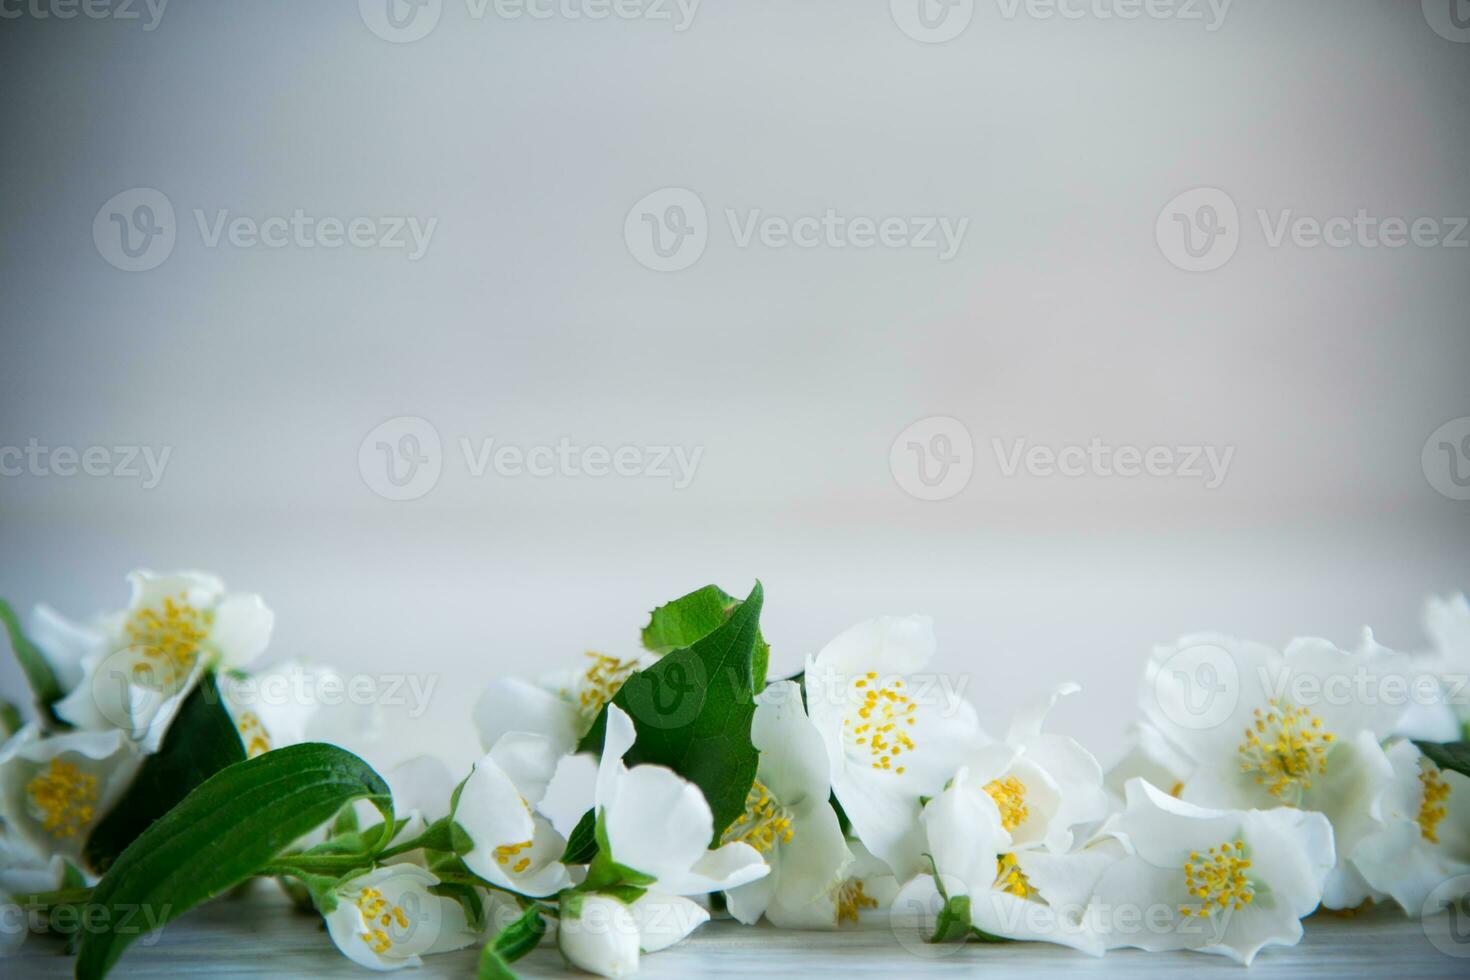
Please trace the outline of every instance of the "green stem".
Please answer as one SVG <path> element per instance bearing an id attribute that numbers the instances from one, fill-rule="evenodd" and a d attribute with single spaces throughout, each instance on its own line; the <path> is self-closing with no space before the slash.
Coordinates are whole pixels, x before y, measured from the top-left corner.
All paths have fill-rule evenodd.
<path id="1" fill-rule="evenodd" d="M 371 854 L 319 855 L 296 854 L 279 856 L 271 863 L 274 869 L 298 870 L 306 873 L 319 874 L 343 873 L 374 864 L 376 859 Z"/>

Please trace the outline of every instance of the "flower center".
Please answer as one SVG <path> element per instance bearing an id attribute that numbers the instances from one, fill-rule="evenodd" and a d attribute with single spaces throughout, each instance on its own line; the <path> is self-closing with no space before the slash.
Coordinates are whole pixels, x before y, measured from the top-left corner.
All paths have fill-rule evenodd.
<path id="1" fill-rule="evenodd" d="M 1203 856 L 1193 851 L 1184 867 L 1185 886 L 1188 892 L 1202 901 L 1196 907 L 1180 905 L 1180 915 L 1207 918 L 1215 911 L 1230 908 L 1238 910 L 1253 901 L 1255 893 L 1253 885 L 1246 874 L 1252 863 L 1245 856 L 1244 841 L 1238 840 L 1213 847 Z"/>
<path id="2" fill-rule="evenodd" d="M 41 821 L 43 829 L 57 839 L 74 838 L 93 818 L 99 793 L 97 776 L 80 771 L 77 765 L 53 757 L 47 766 L 27 783 L 26 792 L 34 804 L 34 810 Z"/>
<path id="3" fill-rule="evenodd" d="M 1002 780 L 993 780 L 984 786 L 984 791 L 992 798 L 1000 812 L 1003 827 L 1007 832 L 1014 831 L 1026 818 L 1029 812 L 1025 802 L 1026 787 L 1016 777 L 1010 776 Z"/>
<path id="4" fill-rule="evenodd" d="M 637 661 L 628 661 L 590 651 L 585 654 L 592 662 L 583 673 L 577 692 L 578 707 L 584 716 L 594 718 L 606 703 L 611 701 L 621 687 L 637 668 Z"/>
<path id="5" fill-rule="evenodd" d="M 722 835 L 722 843 L 739 842 L 746 843 L 762 854 L 769 853 L 778 843 L 790 843 L 794 836 L 794 829 L 787 811 L 760 781 L 756 779 L 747 795 L 745 811 Z"/>
<path id="6" fill-rule="evenodd" d="M 863 881 L 855 878 L 844 881 L 838 890 L 837 899 L 837 921 L 857 922 L 861 911 L 878 907 L 878 901 L 865 893 Z"/>
<path id="7" fill-rule="evenodd" d="M 523 852 L 529 850 L 532 846 L 532 841 L 528 840 L 522 842 L 498 846 L 494 850 L 493 854 L 496 861 L 503 867 L 508 867 L 511 872 L 518 874 L 525 871 L 531 863 L 530 855 L 521 856 Z"/>
<path id="8" fill-rule="evenodd" d="M 1288 701 L 1271 699 L 1266 712 L 1256 708 L 1254 722 L 1245 732 L 1245 741 L 1239 747 L 1242 772 L 1254 775 L 1255 783 L 1267 787 L 1270 793 L 1288 803 L 1300 802 L 1302 792 L 1312 786 L 1312 776 L 1326 773 L 1328 748 L 1335 740 L 1333 733 L 1322 731 L 1322 721 L 1305 708 L 1295 706 Z"/>
<path id="9" fill-rule="evenodd" d="M 183 680 L 193 668 L 213 621 L 213 611 L 198 610 L 187 602 L 185 592 L 176 597 L 165 597 L 160 608 L 145 607 L 132 613 L 125 626 L 130 645 L 139 649 L 145 659 L 133 665 L 133 673 L 139 682 L 161 687 L 171 686 Z"/>
<path id="10" fill-rule="evenodd" d="M 259 717 L 253 712 L 248 710 L 241 713 L 237 722 L 237 729 L 245 746 L 248 758 L 254 758 L 271 750 L 271 744 L 269 735 Z"/>
<path id="11" fill-rule="evenodd" d="M 914 726 L 916 705 L 902 690 L 903 682 L 899 678 L 885 685 L 875 684 L 879 676 L 873 671 L 854 682 L 854 689 L 860 698 L 854 714 L 844 719 L 844 739 L 861 758 L 865 755 L 872 768 L 904 774 L 905 766 L 892 764 L 904 753 L 914 751 L 915 745 L 904 726 Z"/>
<path id="12" fill-rule="evenodd" d="M 360 938 L 377 954 L 387 953 L 394 946 L 387 930 L 395 926 L 405 930 L 409 925 L 409 918 L 400 906 L 389 903 L 378 889 L 366 886 L 360 892 L 355 903 L 362 914 L 367 931 L 360 934 Z"/>
<path id="13" fill-rule="evenodd" d="M 1450 786 L 1442 777 L 1438 769 L 1425 768 L 1420 771 L 1419 777 L 1423 785 L 1423 798 L 1417 820 L 1424 838 L 1432 843 L 1438 843 L 1437 826 L 1447 815 L 1446 801 L 1450 794 Z"/>
<path id="14" fill-rule="evenodd" d="M 1019 866 L 1015 853 L 1006 853 L 997 858 L 997 875 L 995 887 L 999 890 L 1019 898 L 1025 898 L 1031 895 L 1033 890 L 1025 874 Z"/>

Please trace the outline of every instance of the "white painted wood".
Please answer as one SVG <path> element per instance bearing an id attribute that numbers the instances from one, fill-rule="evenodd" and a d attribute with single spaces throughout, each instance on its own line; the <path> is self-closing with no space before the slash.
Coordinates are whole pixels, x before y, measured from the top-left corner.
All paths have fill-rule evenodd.
<path id="1" fill-rule="evenodd" d="M 711 922 L 678 947 L 644 958 L 640 978 L 732 977 L 824 977 L 869 978 L 979 975 L 1084 976 L 1092 978 L 1216 976 L 1253 980 L 1358 977 L 1430 978 L 1470 976 L 1470 958 L 1451 958 L 1431 945 L 1421 924 L 1387 909 L 1351 919 L 1325 913 L 1308 920 L 1306 937 L 1298 947 L 1265 951 L 1248 972 L 1223 958 L 1186 953 L 1151 954 L 1122 950 L 1097 959 L 1043 944 L 974 944 L 946 948 L 940 958 L 921 958 L 908 951 L 880 921 L 835 933 L 789 932 L 766 927 L 746 928 L 732 922 Z M 218 900 L 165 929 L 155 943 L 131 947 L 113 974 L 114 978 L 223 977 L 365 977 L 371 974 L 339 955 L 314 916 L 294 911 L 269 887 L 260 887 L 244 898 Z M 0 961 L 0 974 L 8 978 L 70 977 L 73 963 L 57 943 L 33 936 L 17 957 Z M 421 969 L 400 974 L 407 979 L 474 976 L 477 949 L 428 958 Z M 515 965 L 519 975 L 526 978 L 587 976 L 567 966 L 550 943 Z M 1470 957 L 1469 938 L 1462 949 Z"/>

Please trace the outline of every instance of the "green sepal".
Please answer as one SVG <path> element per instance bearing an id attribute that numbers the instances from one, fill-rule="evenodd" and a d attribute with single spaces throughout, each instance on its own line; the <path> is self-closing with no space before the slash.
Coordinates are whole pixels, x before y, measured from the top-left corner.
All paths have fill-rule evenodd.
<path id="1" fill-rule="evenodd" d="M 1414 740 L 1414 743 L 1426 757 L 1442 770 L 1453 771 L 1470 777 L 1470 741 L 1462 741 L 1443 743 L 1438 743 Z"/>
<path id="2" fill-rule="evenodd" d="M 51 727 L 70 727 L 54 714 L 53 705 L 65 695 L 50 665 L 40 650 L 26 635 L 18 617 L 10 605 L 0 598 L 0 620 L 4 625 L 14 655 L 26 678 L 39 711 Z"/>
<path id="3" fill-rule="evenodd" d="M 577 865 L 590 863 L 598 852 L 598 845 L 595 831 L 596 813 L 594 808 L 589 808 L 583 815 L 567 838 L 567 843 L 560 860 L 562 864 Z"/>

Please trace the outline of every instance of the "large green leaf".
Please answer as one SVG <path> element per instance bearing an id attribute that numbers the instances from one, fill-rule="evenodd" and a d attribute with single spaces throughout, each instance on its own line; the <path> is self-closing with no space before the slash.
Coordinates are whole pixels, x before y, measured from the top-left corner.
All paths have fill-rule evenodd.
<path id="1" fill-rule="evenodd" d="M 631 765 L 647 763 L 665 765 L 700 787 L 713 812 L 715 839 L 743 813 L 747 795 L 754 781 L 758 757 L 749 735 L 754 712 L 753 661 L 764 594 L 760 583 L 720 626 L 685 649 L 674 650 L 646 669 L 630 676 L 611 702 L 627 712 L 636 727 L 636 742 L 624 758 Z M 579 746 L 580 751 L 600 751 L 606 728 L 606 707 Z"/>
<path id="2" fill-rule="evenodd" d="M 27 680 L 39 709 L 52 722 L 57 721 L 51 707 L 64 693 L 51 667 L 41 652 L 26 635 L 15 612 L 5 600 L 0 599 L 0 620 L 4 625 L 13 653 Z"/>
<path id="3" fill-rule="evenodd" d="M 208 672 L 182 704 L 157 753 L 147 757 L 129 789 L 93 831 L 83 852 L 87 861 L 98 873 L 105 871 L 123 850 L 155 821 L 164 815 L 210 776 L 247 757 L 235 724 L 223 703 L 213 674 Z"/>
<path id="4" fill-rule="evenodd" d="M 140 937 L 139 921 L 158 928 L 205 901 L 237 885 L 268 864 L 303 835 L 332 819 L 344 803 L 367 797 L 381 810 L 390 827 L 393 821 L 391 795 L 387 782 L 361 759 L 335 746 L 304 742 L 227 767 L 204 782 L 129 845 L 102 878 L 93 895 L 91 913 L 103 927 L 84 936 L 76 966 L 78 980 L 101 980 L 130 943 Z"/>
<path id="5" fill-rule="evenodd" d="M 1415 741 L 1415 745 L 1433 762 L 1441 769 L 1453 771 L 1470 777 L 1470 741 L 1463 741 L 1444 743 L 1437 743 L 1421 741 Z"/>
<path id="6" fill-rule="evenodd" d="M 652 610 L 649 624 L 642 629 L 641 637 L 644 648 L 661 655 L 690 647 L 722 625 L 741 602 L 714 585 L 709 585 Z M 757 691 L 764 689 L 769 660 L 769 647 L 757 630 L 752 670 L 754 681 L 752 688 Z"/>

